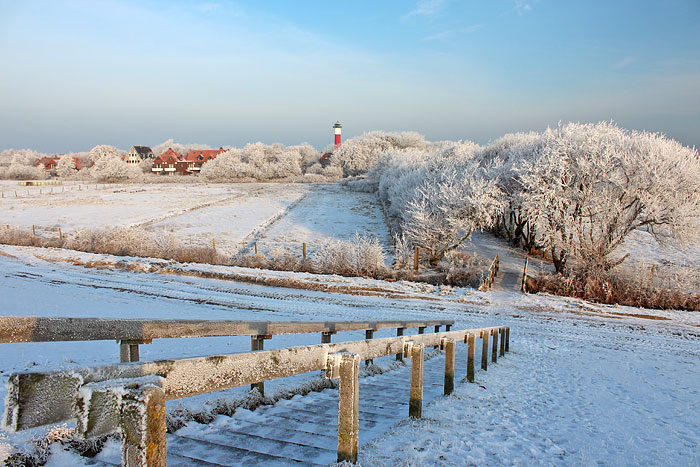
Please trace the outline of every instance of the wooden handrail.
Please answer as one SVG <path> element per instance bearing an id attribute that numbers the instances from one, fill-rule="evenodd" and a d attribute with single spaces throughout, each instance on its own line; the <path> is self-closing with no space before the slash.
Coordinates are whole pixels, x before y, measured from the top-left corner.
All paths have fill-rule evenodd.
<path id="1" fill-rule="evenodd" d="M 75 341 L 104 340 L 149 341 L 153 339 L 164 338 L 216 337 L 227 336 L 267 336 L 281 334 L 326 333 L 359 330 L 375 330 L 391 328 L 406 328 L 432 326 L 452 325 L 454 320 L 404 321 L 325 321 L 289 322 L 210 320 L 159 320 L 43 317 L 0 316 L 0 343 Z"/>

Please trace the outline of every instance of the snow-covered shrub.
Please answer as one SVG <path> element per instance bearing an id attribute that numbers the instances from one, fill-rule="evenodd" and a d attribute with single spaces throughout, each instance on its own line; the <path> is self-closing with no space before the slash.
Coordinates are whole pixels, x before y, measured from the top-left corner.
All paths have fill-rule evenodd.
<path id="1" fill-rule="evenodd" d="M 430 147 L 430 143 L 421 134 L 414 132 L 405 132 L 395 133 L 380 131 L 372 131 L 357 137 L 351 138 L 344 142 L 334 150 L 331 160 L 331 164 L 342 169 L 344 176 L 355 176 L 366 172 L 376 165 L 382 155 L 390 151 L 412 148 L 419 149 L 425 149 Z"/>
<path id="2" fill-rule="evenodd" d="M 482 285 L 489 269 L 489 264 L 484 258 L 480 257 L 475 253 L 471 255 L 453 250 L 445 254 L 437 266 L 437 270 L 446 273 L 445 283 L 456 286 L 469 286 L 473 288 L 477 288 Z"/>
<path id="3" fill-rule="evenodd" d="M 659 309 L 674 309 L 700 311 L 700 293 L 687 289 L 682 281 L 678 281 L 678 269 L 672 266 L 654 270 L 659 275 L 666 276 L 664 281 L 652 280 L 653 273 L 648 268 L 630 267 L 615 268 L 611 270 L 600 267 L 570 267 L 558 274 L 538 274 L 529 292 L 544 292 L 610 304 L 617 304 L 637 307 Z"/>
<path id="4" fill-rule="evenodd" d="M 700 162 L 697 151 L 659 134 L 624 130 L 611 123 L 594 124 L 570 123 L 545 133 L 537 157 L 522 160 L 523 208 L 530 222 L 534 224 L 539 243 L 548 246 L 558 260 L 557 270 L 561 270 L 566 255 L 570 254 L 588 268 L 611 268 L 626 258 L 613 255 L 630 232 L 641 227 L 647 228 L 657 240 L 662 241 L 672 238 L 681 246 L 698 238 L 697 217 L 700 210 Z"/>
<path id="5" fill-rule="evenodd" d="M 358 275 L 375 277 L 385 270 L 386 256 L 377 238 L 357 234 L 350 240 L 329 240 L 321 244 L 313 254 L 312 259 L 315 270 L 319 272 L 346 275 Z"/>

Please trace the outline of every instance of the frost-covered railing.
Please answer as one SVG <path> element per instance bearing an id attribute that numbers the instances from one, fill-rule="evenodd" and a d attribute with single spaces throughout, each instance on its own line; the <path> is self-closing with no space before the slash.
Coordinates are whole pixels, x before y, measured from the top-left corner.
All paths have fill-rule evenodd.
<path id="1" fill-rule="evenodd" d="M 166 457 L 165 420 L 165 401 L 171 400 L 324 369 L 328 378 L 339 378 L 338 460 L 356 462 L 358 449 L 359 413 L 359 366 L 361 361 L 399 353 L 412 360 L 409 406 L 409 417 L 420 417 L 422 408 L 424 347 L 439 346 L 446 351 L 445 365 L 444 392 L 450 394 L 454 386 L 455 345 L 459 340 L 467 343 L 467 381 L 474 382 L 474 359 L 477 336 L 482 338 L 482 369 L 487 370 L 489 337 L 493 335 L 491 353 L 493 363 L 509 349 L 509 327 L 483 328 L 315 345 L 246 353 L 150 362 L 134 362 L 69 371 L 16 373 L 10 376 L 3 426 L 14 431 L 76 419 L 79 433 L 87 437 L 98 436 L 118 432 L 122 433 L 122 464 L 126 466 L 164 466 Z"/>
<path id="2" fill-rule="evenodd" d="M 283 322 L 259 321 L 190 320 L 162 320 L 38 317 L 0 316 L 0 343 L 76 341 L 103 340 L 117 340 L 120 345 L 120 362 L 131 362 L 139 360 L 139 344 L 150 344 L 153 339 L 166 338 L 218 337 L 227 336 L 251 336 L 251 350 L 262 350 L 264 340 L 278 334 L 321 333 L 321 343 L 330 343 L 332 334 L 343 331 L 366 330 L 366 338 L 372 338 L 374 332 L 381 329 L 396 328 L 401 335 L 403 329 L 415 327 L 421 330 L 434 325 L 436 333 L 443 325 L 448 331 L 454 320 L 377 321 Z"/>

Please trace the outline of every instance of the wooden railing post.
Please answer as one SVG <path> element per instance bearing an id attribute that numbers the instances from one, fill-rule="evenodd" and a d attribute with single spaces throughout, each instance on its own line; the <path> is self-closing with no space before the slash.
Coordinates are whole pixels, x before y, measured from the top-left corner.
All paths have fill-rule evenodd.
<path id="1" fill-rule="evenodd" d="M 397 328 L 397 334 L 396 332 L 397 337 L 402 336 L 403 336 L 405 328 Z M 396 356 L 396 360 L 399 361 L 403 361 L 403 353 L 397 353 Z"/>
<path id="2" fill-rule="evenodd" d="M 424 334 L 425 328 L 427 327 L 423 326 L 420 326 L 422 327 L 418 327 L 418 334 Z"/>
<path id="3" fill-rule="evenodd" d="M 498 353 L 498 340 L 499 328 L 496 328 L 492 329 L 493 336 L 492 345 L 492 361 L 493 363 L 497 363 Z"/>
<path id="4" fill-rule="evenodd" d="M 139 352 L 139 344 L 150 344 L 153 340 L 119 340 L 118 342 L 120 346 L 120 363 L 133 362 L 138 362 L 140 357 Z"/>
<path id="5" fill-rule="evenodd" d="M 448 395 L 452 393 L 454 389 L 454 379 L 455 357 L 455 340 L 452 338 L 445 338 L 443 341 L 443 345 L 445 352 L 445 364 L 444 387 L 444 394 Z"/>
<path id="6" fill-rule="evenodd" d="M 474 377 L 475 371 L 474 367 L 475 353 L 475 341 L 476 335 L 469 333 L 466 338 L 468 345 L 467 370 L 467 381 L 473 383 L 474 381 Z"/>
<path id="7" fill-rule="evenodd" d="M 114 433 L 121 433 L 122 466 L 133 467 L 166 467 L 166 396 L 163 388 L 165 380 L 153 374 L 141 377 L 89 383 L 81 387 L 82 381 L 78 384 L 72 406 L 72 415 L 76 422 L 76 433 L 86 438 L 108 435 Z"/>
<path id="8" fill-rule="evenodd" d="M 409 411 L 409 417 L 418 418 L 422 416 L 423 381 L 424 347 L 423 343 L 408 343 L 408 353 L 412 361 L 410 388 Z"/>
<path id="9" fill-rule="evenodd" d="M 122 437 L 122 465 L 128 467 L 166 467 L 166 410 L 165 405 L 166 399 L 163 389 L 152 385 L 147 385 L 136 391 L 128 391 L 123 397 L 123 405 L 121 413 Z"/>
<path id="10" fill-rule="evenodd" d="M 505 349 L 506 352 L 509 352 L 509 327 L 504 328 L 506 329 L 505 336 L 506 336 Z"/>
<path id="11" fill-rule="evenodd" d="M 337 461 L 356 463 L 358 452 L 359 418 L 359 368 L 360 356 L 352 353 L 342 353 L 340 359 L 339 378 L 340 376 L 338 423 L 338 438 Z"/>
<path id="12" fill-rule="evenodd" d="M 331 336 L 336 333 L 335 332 L 329 331 L 324 331 L 326 332 L 322 332 L 321 341 L 322 344 L 329 343 L 331 343 Z"/>
<path id="13" fill-rule="evenodd" d="M 374 333 L 376 331 L 372 330 L 366 330 L 365 333 L 365 338 L 366 340 L 370 340 L 373 339 Z M 367 366 L 373 363 L 373 359 L 369 359 L 364 361 L 365 365 Z"/>
<path id="14" fill-rule="evenodd" d="M 482 345 L 481 366 L 481 370 L 487 371 L 488 359 L 488 348 L 489 336 L 490 332 L 487 330 L 481 330 Z"/>
<path id="15" fill-rule="evenodd" d="M 138 344 L 134 344 L 127 340 L 119 341 L 120 349 L 120 363 L 139 361 L 139 348 Z"/>
<path id="16" fill-rule="evenodd" d="M 501 357 L 505 355 L 505 327 L 500 327 L 502 328 L 499 328 L 500 339 L 499 354 Z"/>
<path id="17" fill-rule="evenodd" d="M 252 335 L 251 338 L 251 351 L 260 351 L 264 350 L 264 339 L 270 339 L 272 335 Z M 251 390 L 256 388 L 260 393 L 262 395 L 264 395 L 264 382 L 255 383 L 250 386 Z"/>
<path id="18" fill-rule="evenodd" d="M 438 325 L 435 325 L 434 327 L 434 331 L 435 333 L 439 333 L 440 331 L 440 327 L 442 326 Z M 440 346 L 433 346 L 434 349 L 438 348 Z"/>

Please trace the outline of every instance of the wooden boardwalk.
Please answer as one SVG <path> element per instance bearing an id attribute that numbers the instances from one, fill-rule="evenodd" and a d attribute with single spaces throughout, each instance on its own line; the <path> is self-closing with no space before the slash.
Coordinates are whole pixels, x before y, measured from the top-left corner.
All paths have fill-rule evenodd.
<path id="1" fill-rule="evenodd" d="M 253 412 L 251 417 L 238 418 L 234 416 L 225 422 L 202 425 L 194 422 L 167 437 L 167 466 L 308 465 L 326 465 L 336 462 L 337 453 L 338 391 L 327 389 L 322 392 L 280 401 L 274 405 L 260 407 Z M 383 374 L 360 378 L 360 405 L 359 422 L 360 445 L 364 444 L 384 433 L 397 422 L 408 417 L 409 385 L 411 365 L 408 359 L 407 365 Z M 424 372 L 424 405 L 443 395 L 444 353 L 425 361 Z M 466 349 L 457 350 L 456 377 L 459 382 L 466 373 Z M 121 465 L 118 455 L 112 459 L 101 459 L 107 462 L 95 461 L 95 465 Z"/>

